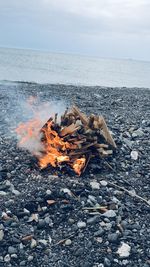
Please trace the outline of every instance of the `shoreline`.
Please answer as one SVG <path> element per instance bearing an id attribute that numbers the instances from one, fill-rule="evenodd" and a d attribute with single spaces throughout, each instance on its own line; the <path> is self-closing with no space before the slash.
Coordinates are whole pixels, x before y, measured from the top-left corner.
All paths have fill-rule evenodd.
<path id="1" fill-rule="evenodd" d="M 0 80 L 0 84 L 3 85 L 12 84 L 24 84 L 31 85 L 48 86 L 59 86 L 74 87 L 78 87 L 86 89 L 94 88 L 105 89 L 118 89 L 122 90 L 126 89 L 135 90 L 150 90 L 150 87 L 139 87 L 135 86 L 131 87 L 121 86 L 113 86 L 97 85 L 91 85 L 81 84 L 77 84 L 65 83 L 67 84 L 61 83 L 40 83 L 32 81 L 29 82 L 27 81 L 4 80 Z"/>

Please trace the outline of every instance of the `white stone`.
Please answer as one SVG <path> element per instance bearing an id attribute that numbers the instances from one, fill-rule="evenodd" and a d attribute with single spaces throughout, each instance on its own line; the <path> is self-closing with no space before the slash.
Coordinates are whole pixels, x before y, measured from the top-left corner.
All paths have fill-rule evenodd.
<path id="1" fill-rule="evenodd" d="M 129 257 L 131 249 L 131 247 L 126 243 L 122 242 L 121 246 L 118 248 L 117 253 L 117 255 L 118 253 L 121 258 L 125 258 Z"/>
<path id="2" fill-rule="evenodd" d="M 77 224 L 78 228 L 81 228 L 79 229 L 84 228 L 86 227 L 86 223 L 82 221 L 79 221 Z"/>
<path id="3" fill-rule="evenodd" d="M 67 188 L 63 188 L 62 187 L 61 192 L 67 193 L 69 196 L 73 196 L 72 195 L 71 191 Z"/>
<path id="4" fill-rule="evenodd" d="M 51 195 L 52 193 L 52 191 L 48 189 L 47 188 L 46 193 L 47 195 Z"/>
<path id="5" fill-rule="evenodd" d="M 43 239 L 39 239 L 38 242 L 46 246 L 48 242 L 47 240 Z"/>
<path id="6" fill-rule="evenodd" d="M 5 258 L 4 256 L 4 261 L 6 262 L 10 262 L 11 259 L 9 254 L 6 254 Z"/>
<path id="7" fill-rule="evenodd" d="M 65 246 L 66 244 L 67 246 L 71 245 L 72 242 L 71 239 L 67 239 L 65 242 Z"/>
<path id="8" fill-rule="evenodd" d="M 6 196 L 8 194 L 4 191 L 0 191 L 0 196 Z"/>
<path id="9" fill-rule="evenodd" d="M 93 188 L 91 189 L 100 189 L 100 185 L 97 181 L 94 181 L 90 182 L 91 187 Z"/>
<path id="10" fill-rule="evenodd" d="M 138 151 L 134 150 L 132 150 L 130 156 L 131 154 L 131 158 L 134 160 L 137 160 L 138 158 Z"/>
<path id="11" fill-rule="evenodd" d="M 102 215 L 108 218 L 111 218 L 116 217 L 116 214 L 114 210 L 109 210 L 107 211 Z"/>
<path id="12" fill-rule="evenodd" d="M 33 240 L 32 238 L 30 247 L 33 248 L 37 246 L 37 242 L 34 238 Z"/>
<path id="13" fill-rule="evenodd" d="M 102 186 L 107 186 L 108 182 L 104 180 L 101 180 L 100 183 Z"/>

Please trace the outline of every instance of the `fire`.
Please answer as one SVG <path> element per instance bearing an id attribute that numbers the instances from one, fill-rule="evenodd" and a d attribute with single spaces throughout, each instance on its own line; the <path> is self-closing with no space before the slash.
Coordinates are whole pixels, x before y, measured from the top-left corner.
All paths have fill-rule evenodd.
<path id="1" fill-rule="evenodd" d="M 85 165 L 86 159 L 84 158 L 78 158 L 80 159 L 76 159 L 73 165 L 73 168 L 75 172 L 79 175 L 81 175 L 81 172 Z"/>
<path id="2" fill-rule="evenodd" d="M 84 168 L 86 159 L 84 158 L 75 159 L 73 162 L 70 160 L 69 153 L 71 150 L 76 148 L 78 147 L 74 144 L 70 142 L 64 141 L 64 140 L 53 127 L 54 123 L 53 119 L 50 119 L 41 129 L 41 124 L 40 120 L 36 119 L 35 120 L 31 120 L 25 123 L 21 123 L 16 130 L 17 133 L 20 138 L 19 146 L 22 147 L 26 148 L 31 151 L 33 155 L 35 155 L 38 159 L 40 168 L 42 169 L 47 167 L 49 164 L 54 167 L 56 167 L 63 163 L 63 162 L 67 162 L 73 169 L 78 175 L 80 175 L 83 168 Z M 37 150 L 34 146 L 35 143 L 38 143 Z M 33 145 L 33 149 L 31 149 L 32 147 Z"/>

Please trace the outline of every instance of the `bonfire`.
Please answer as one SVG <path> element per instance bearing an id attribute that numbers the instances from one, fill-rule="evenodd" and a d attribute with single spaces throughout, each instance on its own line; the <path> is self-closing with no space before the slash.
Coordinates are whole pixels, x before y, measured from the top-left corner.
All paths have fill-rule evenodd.
<path id="1" fill-rule="evenodd" d="M 67 164 L 79 175 L 84 172 L 90 160 L 95 157 L 100 158 L 107 157 L 113 154 L 114 149 L 116 149 L 116 145 L 109 130 L 103 117 L 92 114 L 88 117 L 83 113 L 75 105 L 69 110 L 67 109 L 58 122 L 57 114 L 55 114 L 54 118 L 50 117 L 48 121 L 40 128 L 40 121 L 35 119 L 19 125 L 16 131 L 20 138 L 19 145 L 21 146 L 25 143 L 31 144 L 30 140 L 35 140 L 35 144 L 38 143 L 38 151 L 33 148 L 32 152 L 38 159 L 39 167 L 42 169 L 47 167 L 50 165 L 54 167 L 58 167 L 63 164 Z M 31 146 L 30 149 L 31 152 Z"/>

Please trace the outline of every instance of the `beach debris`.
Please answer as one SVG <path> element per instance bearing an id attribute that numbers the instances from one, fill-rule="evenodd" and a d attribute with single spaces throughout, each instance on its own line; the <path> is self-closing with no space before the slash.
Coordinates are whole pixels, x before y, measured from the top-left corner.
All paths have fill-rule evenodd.
<path id="1" fill-rule="evenodd" d="M 85 171 L 89 162 L 93 158 L 103 158 L 111 156 L 116 148 L 116 144 L 108 128 L 104 118 L 101 116 L 92 114 L 88 116 L 80 111 L 77 106 L 73 106 L 69 111 L 68 108 L 61 117 L 59 123 L 57 114 L 52 118 L 51 116 L 48 121 L 37 131 L 40 123 L 37 119 L 26 122 L 28 123 L 23 123 L 15 130 L 20 138 L 20 146 L 24 143 L 31 145 L 31 140 L 35 140 L 35 141 L 40 143 L 38 152 L 32 148 L 32 152 L 38 159 L 40 168 L 43 169 L 50 165 L 54 167 L 58 167 L 68 165 L 79 175 Z M 92 186 L 99 188 L 99 185 L 95 183 Z M 35 147 L 37 149 L 37 142 Z"/>

